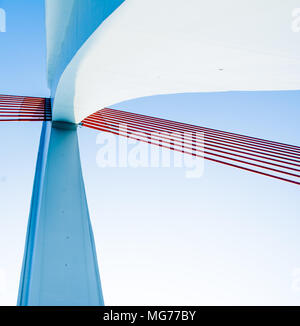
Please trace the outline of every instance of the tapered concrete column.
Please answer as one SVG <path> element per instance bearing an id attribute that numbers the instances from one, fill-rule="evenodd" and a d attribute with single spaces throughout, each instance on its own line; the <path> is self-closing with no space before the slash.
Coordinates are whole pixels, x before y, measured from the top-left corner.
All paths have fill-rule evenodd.
<path id="1" fill-rule="evenodd" d="M 37 163 L 31 206 L 19 293 L 18 304 L 23 306 L 32 305 L 103 305 L 103 299 L 93 235 L 89 215 L 82 174 L 77 135 L 77 125 L 55 122 L 45 122 L 43 127 Z"/>

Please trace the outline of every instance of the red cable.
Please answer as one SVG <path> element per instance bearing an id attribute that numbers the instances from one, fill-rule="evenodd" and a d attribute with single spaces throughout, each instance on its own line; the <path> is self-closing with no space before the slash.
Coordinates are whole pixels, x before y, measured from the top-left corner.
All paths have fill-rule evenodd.
<path id="1" fill-rule="evenodd" d="M 200 158 L 204 158 L 208 160 L 226 165 L 244 170 L 255 173 L 274 178 L 291 183 L 298 185 L 300 185 L 300 182 L 295 181 L 277 176 L 259 171 L 252 169 L 244 167 L 234 164 L 226 162 L 225 162 L 211 158 L 205 157 L 196 154 L 192 156 L 195 156 Z M 85 126 L 89 127 L 89 128 L 101 131 L 109 132 L 116 135 L 120 134 L 113 131 L 107 131 L 106 129 L 89 125 L 87 123 L 83 122 L 82 121 L 82 125 Z M 127 138 L 131 138 L 137 140 L 148 143 L 149 145 L 149 141 L 141 140 L 138 138 L 129 135 L 124 134 L 126 135 L 120 135 Z M 189 153 L 181 150 L 175 149 L 173 150 L 186 154 L 191 154 Z M 162 147 L 170 149 L 166 146 L 162 145 L 159 146 Z"/>

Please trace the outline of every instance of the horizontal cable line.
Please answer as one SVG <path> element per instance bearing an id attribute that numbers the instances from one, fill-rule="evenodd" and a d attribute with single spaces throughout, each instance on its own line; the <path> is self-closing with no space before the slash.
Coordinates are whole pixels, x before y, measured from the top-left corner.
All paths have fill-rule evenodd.
<path id="1" fill-rule="evenodd" d="M 29 112 L 44 113 L 42 112 L 51 113 L 51 111 L 50 110 L 40 109 L 28 108 L 24 109 L 20 108 L 18 109 L 14 108 L 10 109 L 12 108 L 2 108 L 4 109 L 0 109 L 0 113 L 1 112 L 9 111 L 13 113 L 20 112 L 25 114 Z"/>
<path id="2" fill-rule="evenodd" d="M 15 113 L 20 112 L 26 114 L 32 112 L 38 113 L 42 113 L 47 112 L 45 113 L 50 113 L 52 112 L 48 110 L 36 109 L 11 109 L 8 108 L 4 109 L 0 109 L 0 113 L 3 112 L 8 112 Z"/>
<path id="3" fill-rule="evenodd" d="M 13 101 L 1 100 L 0 98 L 0 103 L 4 105 L 33 105 L 35 106 L 40 105 L 44 103 L 44 101 L 24 101 L 26 100 L 18 101 Z"/>
<path id="4" fill-rule="evenodd" d="M 52 111 L 40 110 L 35 110 L 33 109 L 29 110 L 25 110 L 19 109 L 21 110 L 13 109 L 15 110 L 6 109 L 4 110 L 0 110 L 0 113 L 8 112 L 12 114 L 31 114 L 29 113 L 45 114 L 43 113 L 50 114 L 51 112 Z"/>
<path id="5" fill-rule="evenodd" d="M 28 108 L 44 108 L 45 106 L 45 104 L 43 103 L 35 103 L 37 104 L 29 103 L 5 103 L 1 101 L 0 102 L 0 108 L 6 107 L 10 107 L 12 108 L 16 107 L 17 108 L 21 107 Z"/>
<path id="6" fill-rule="evenodd" d="M 52 119 L 51 104 L 50 99 L 34 97 L 16 96 L 10 96 L 0 95 L 0 121 L 49 121 Z"/>
<path id="7" fill-rule="evenodd" d="M 118 111 L 118 113 L 114 112 L 116 110 L 109 109 L 105 109 L 99 111 L 93 114 L 100 115 L 110 113 L 114 114 L 118 114 L 124 117 L 126 117 L 130 118 L 130 117 L 138 119 L 140 121 L 146 121 L 150 123 L 150 122 L 154 124 L 167 125 L 173 128 L 175 127 L 179 128 L 179 125 L 181 130 L 192 131 L 190 130 L 196 131 L 200 131 L 205 132 L 206 128 L 195 126 L 191 127 L 187 127 L 186 124 L 182 124 L 166 122 L 165 119 L 154 118 L 156 119 L 154 121 L 152 117 L 144 118 L 139 118 L 139 115 L 135 114 L 128 114 L 127 112 L 123 111 Z M 248 144 L 250 143 L 243 140 L 237 140 L 235 139 L 234 141 L 239 143 L 244 144 L 246 143 L 249 148 L 270 148 L 268 152 L 274 153 L 278 153 L 274 151 L 273 145 L 264 146 L 266 145 L 256 144 Z M 225 139 L 229 137 L 223 137 L 214 133 L 215 132 L 207 131 L 206 130 L 206 134 L 212 135 L 217 138 L 219 138 L 228 143 L 234 143 L 231 139 L 229 140 Z M 289 156 L 288 154 L 294 153 L 294 151 L 284 149 L 280 149 L 276 147 L 276 150 L 281 152 L 288 153 L 287 156 Z M 296 151 L 300 151 L 300 147 L 298 147 Z M 299 154 L 298 153 L 300 159 L 300 152 Z M 209 137 L 208 135 L 207 138 Z"/>
<path id="8" fill-rule="evenodd" d="M 23 107 L 13 108 L 6 106 L 7 107 L 0 108 L 0 112 L 4 110 L 9 110 L 13 112 L 16 111 L 25 111 L 23 112 L 29 111 L 33 111 L 38 112 L 43 111 L 47 111 L 51 112 L 51 110 L 42 108 L 39 107 L 39 108 L 30 107 L 26 108 Z"/>
<path id="9" fill-rule="evenodd" d="M 51 118 L 50 116 L 42 115 L 0 115 L 0 117 L 6 117 L 4 118 L 13 117 L 11 118 L 16 117 L 26 117 L 28 118 L 33 117 L 31 118 L 39 117 L 44 118 L 42 117 L 47 117 Z"/>
<path id="10" fill-rule="evenodd" d="M 30 98 L 26 97 L 14 98 L 9 98 L 1 97 L 0 95 L 0 101 L 6 101 L 17 102 L 26 101 L 35 102 L 39 102 L 43 101 L 44 98 Z"/>
<path id="11" fill-rule="evenodd" d="M 38 118 L 32 119 L 24 119 L 26 118 L 22 119 L 23 118 L 17 119 L 1 119 L 0 117 L 0 121 L 5 122 L 18 121 L 22 122 L 23 121 L 29 122 L 30 121 L 51 121 L 51 119 L 40 118 L 39 120 Z"/>
<path id="12" fill-rule="evenodd" d="M 158 118 L 129 112 L 106 108 L 101 110 L 94 113 L 94 114 L 98 113 L 111 112 L 117 113 L 131 117 L 137 117 L 141 120 L 144 119 L 148 121 L 150 120 L 154 122 L 157 121 L 161 123 L 168 124 L 172 126 L 176 126 L 181 128 L 183 127 L 190 130 L 190 129 L 199 131 L 205 131 L 205 130 L 209 133 L 227 138 L 239 139 L 240 141 L 247 140 L 247 142 L 259 143 L 278 148 L 292 149 L 300 152 L 300 147 L 292 145 L 280 143 L 252 137 L 248 136 L 243 136 L 243 135 L 226 132 L 209 128 L 192 125 L 190 124 L 182 123 L 165 119 Z"/>
<path id="13" fill-rule="evenodd" d="M 280 159 L 284 158 L 282 156 L 271 154 L 269 152 L 262 149 L 258 148 L 258 150 L 248 149 L 248 147 L 243 145 L 237 144 L 238 146 L 230 144 L 228 144 L 222 141 L 222 142 L 218 139 L 212 138 L 207 136 L 205 132 L 204 131 L 205 137 L 205 139 L 206 143 L 222 145 L 227 147 L 234 148 L 239 149 L 237 150 L 245 149 L 249 152 L 253 152 L 259 154 L 263 154 L 271 157 L 275 157 Z M 150 124 L 150 126 L 154 126 L 159 129 L 157 130 L 161 130 L 162 126 L 165 130 L 168 130 L 172 132 L 177 131 L 183 132 L 184 130 L 177 128 L 165 127 L 167 126 L 162 125 L 155 123 L 157 124 Z M 284 157 L 285 160 L 287 160 L 300 163 L 300 160 L 296 160 L 288 157 Z M 126 118 L 121 118 L 117 116 L 116 116 L 119 120 L 120 121 L 133 121 Z M 103 115 L 99 115 L 93 114 L 88 118 L 93 117 L 103 117 Z M 132 120 L 138 121 L 141 125 L 141 121 L 140 123 L 137 118 L 136 118 Z M 108 115 L 105 115 L 105 119 L 106 117 Z M 240 146 L 244 146 L 244 147 L 240 147 Z"/>
<path id="14" fill-rule="evenodd" d="M 1 113 L 0 111 L 0 116 L 4 116 L 19 117 L 23 117 L 21 116 L 28 117 L 34 117 L 39 116 L 43 117 L 48 116 L 46 117 L 51 117 L 51 114 L 43 113 L 25 113 L 27 114 L 23 113 L 24 114 L 20 113 L 10 113 L 12 112 L 5 113 Z"/>
<path id="15" fill-rule="evenodd" d="M 289 175 L 295 177 L 300 177 L 300 175 L 272 168 L 264 166 L 254 163 L 248 162 L 218 154 L 203 150 L 197 150 L 197 148 L 194 149 L 205 154 L 207 154 L 221 158 L 230 160 L 241 163 L 246 164 L 257 167 L 273 171 L 279 173 L 281 173 Z M 116 131 L 120 131 L 121 130 L 117 127 L 111 127 L 103 125 L 100 124 L 101 127 L 109 129 L 112 129 Z M 146 135 L 146 137 L 139 135 L 140 138 L 146 138 L 148 141 L 149 139 Z M 88 122 L 86 123 L 97 126 L 97 124 Z M 164 143 L 166 143 L 163 139 L 162 141 L 160 137 L 159 139 L 155 139 L 161 141 Z M 168 147 L 170 148 L 168 149 L 174 149 L 172 148 Z"/>
<path id="16" fill-rule="evenodd" d="M 38 112 L 39 111 L 52 111 L 48 108 L 45 108 L 44 104 L 43 106 L 2 106 L 0 107 L 0 111 L 3 110 L 7 110 L 16 111 L 20 110 L 24 111 L 29 110 L 33 110 Z"/>
<path id="17" fill-rule="evenodd" d="M 246 159 L 282 168 L 295 171 L 300 172 L 300 170 L 292 167 L 265 161 L 261 160 L 255 158 L 237 154 L 221 150 L 205 145 L 204 148 L 204 152 L 211 155 L 215 155 L 205 149 L 207 149 L 221 153 Z M 177 144 L 178 142 L 183 143 L 183 147 L 188 148 L 190 147 L 185 144 L 191 145 L 191 150 L 197 144 L 205 144 L 205 141 L 196 141 L 192 140 L 191 142 L 187 142 L 186 136 L 183 138 L 179 136 L 174 135 L 168 136 L 164 135 L 162 136 L 158 135 L 159 139 L 167 139 Z M 131 126 L 125 128 L 131 132 L 139 132 L 141 131 L 153 139 L 153 136 L 150 131 L 144 128 L 135 128 Z M 88 123 L 99 124 L 101 121 L 96 121 L 88 118 L 84 121 Z M 107 123 L 115 127 L 117 126 L 120 130 L 120 123 L 116 121 L 117 122 L 111 122 Z M 257 157 L 257 155 L 250 154 L 246 152 L 241 152 L 243 153 Z M 107 124 L 106 118 L 103 122 L 103 123 Z M 288 162 L 284 162 L 285 164 L 289 164 Z M 221 148 L 221 146 L 217 146 Z"/>
<path id="18" fill-rule="evenodd" d="M 45 101 L 43 100 L 34 101 L 25 99 L 16 100 L 12 100 L 0 99 L 1 104 L 2 103 L 13 104 L 28 103 L 35 104 L 35 105 L 41 103 Z"/>
<path id="19" fill-rule="evenodd" d="M 37 100 L 44 99 L 43 97 L 39 97 L 27 96 L 14 95 L 10 95 L 0 94 L 0 100 L 1 98 L 12 99 L 22 99 Z"/>
<path id="20" fill-rule="evenodd" d="M 47 115 L 0 115 L 1 118 L 23 118 L 21 117 L 26 118 L 47 118 L 51 119 L 51 116 Z"/>
<path id="21" fill-rule="evenodd" d="M 241 169 L 247 171 L 266 176 L 291 183 L 298 185 L 300 185 L 300 182 L 299 182 L 281 177 L 267 173 L 259 171 L 249 168 L 241 166 L 231 163 L 207 157 L 202 156 L 202 155 L 195 154 L 192 156 L 195 156 L 200 158 L 204 158 L 211 161 L 222 164 Z M 102 128 L 98 126 L 89 125 L 89 124 L 83 121 L 81 125 L 97 130 L 112 133 L 112 134 L 124 136 L 124 137 L 133 139 L 151 144 L 149 141 L 145 140 L 141 140 L 137 137 L 135 137 L 131 135 L 118 133 L 118 132 L 110 130 L 106 128 Z M 186 154 L 191 154 L 191 153 L 184 151 L 185 150 L 173 149 L 176 151 Z M 162 144 L 158 146 L 165 148 L 170 149 L 169 147 Z"/>
<path id="22" fill-rule="evenodd" d="M 33 110 L 37 112 L 42 111 L 51 111 L 48 109 L 44 109 L 46 108 L 41 106 L 37 107 L 27 106 L 26 107 L 20 106 L 2 106 L 4 107 L 0 107 L 0 111 L 6 110 L 17 111 L 24 111 L 24 112 L 28 110 Z"/>
<path id="23" fill-rule="evenodd" d="M 44 100 L 44 98 L 35 98 L 33 99 L 25 97 L 17 98 L 6 98 L 0 97 L 0 101 L 13 102 L 19 102 L 17 103 L 25 101 L 33 103 L 38 103 Z"/>
<path id="24" fill-rule="evenodd" d="M 5 107 L 16 108 L 44 108 L 45 106 L 44 102 L 43 104 L 36 105 L 30 104 L 23 104 L 25 103 L 19 104 L 3 104 L 1 101 L 0 104 L 0 108 L 7 108 Z"/>
<path id="25" fill-rule="evenodd" d="M 51 117 L 43 115 L 21 115 L 23 116 L 19 115 L 0 115 L 1 118 L 22 118 L 20 117 L 27 118 L 48 118 L 50 119 Z"/>
<path id="26" fill-rule="evenodd" d="M 216 144 L 222 144 L 221 142 L 209 141 L 204 141 L 214 147 L 232 151 L 236 152 L 266 159 L 274 161 L 291 165 L 296 166 L 300 166 L 300 165 L 282 160 L 275 159 L 272 157 L 268 157 L 260 155 L 254 154 L 249 153 L 250 150 L 246 149 L 243 151 L 226 147 L 227 146 L 229 145 L 225 144 L 225 146 L 215 145 Z M 130 121 L 131 120 L 125 120 L 118 118 L 116 118 L 111 116 L 107 117 L 106 115 L 102 117 L 101 118 L 101 119 L 110 121 L 115 122 L 120 124 L 122 123 L 129 124 L 137 128 L 138 128 L 142 129 L 142 125 L 144 128 L 145 124 L 144 124 L 139 123 Z M 162 129 L 160 128 L 155 127 L 151 125 L 146 125 L 147 129 L 145 128 L 143 129 L 147 131 L 150 130 L 156 132 L 162 132 Z M 199 139 L 198 135 L 193 137 L 192 136 L 188 136 L 185 134 L 184 138 L 189 139 Z M 88 120 L 89 119 L 94 119 L 94 121 L 99 121 L 99 118 L 94 118 L 91 114 L 91 116 L 85 119 L 84 121 Z M 164 132 L 166 131 L 164 130 L 172 131 L 173 134 L 175 130 L 168 128 L 163 128 Z M 179 131 L 175 131 L 178 132 L 183 133 L 181 130 Z M 255 151 L 250 151 L 253 152 L 257 152 Z M 203 141 L 201 137 L 201 141 Z M 268 153 L 265 155 L 269 155 Z"/>

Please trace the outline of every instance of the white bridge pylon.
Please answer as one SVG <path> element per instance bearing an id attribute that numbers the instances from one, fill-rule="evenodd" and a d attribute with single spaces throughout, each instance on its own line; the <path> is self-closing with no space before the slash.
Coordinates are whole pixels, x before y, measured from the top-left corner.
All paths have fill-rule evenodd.
<path id="1" fill-rule="evenodd" d="M 28 228 L 26 245 L 19 294 L 18 304 L 28 306 L 40 305 L 44 306 L 55 305 L 61 306 L 72 305 L 104 305 L 102 294 L 95 247 L 92 229 L 90 221 L 81 168 L 77 136 L 77 126 L 73 124 L 44 122 L 40 144 Z"/>

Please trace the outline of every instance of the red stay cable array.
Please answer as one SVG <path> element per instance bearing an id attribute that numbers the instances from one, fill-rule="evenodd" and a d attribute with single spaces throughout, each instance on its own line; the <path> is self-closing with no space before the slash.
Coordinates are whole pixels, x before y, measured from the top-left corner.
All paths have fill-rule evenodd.
<path id="1" fill-rule="evenodd" d="M 137 140 L 179 152 L 237 168 L 299 185 L 300 171 L 300 146 L 291 145 L 244 135 L 189 124 L 118 110 L 105 108 L 91 115 L 82 121 L 81 125 L 94 129 Z M 50 99 L 31 97 L 4 95 L 0 95 L 0 121 L 48 121 L 52 120 Z"/>
<path id="2" fill-rule="evenodd" d="M 6 95 L 0 95 L 0 121 L 47 121 L 51 120 L 51 108 L 50 99 L 33 97 L 16 96 Z"/>
<path id="3" fill-rule="evenodd" d="M 176 151 L 234 167 L 247 171 L 263 175 L 299 185 L 300 171 L 300 147 L 296 146 L 218 130 L 148 116 L 117 110 L 105 108 L 91 115 L 82 121 L 82 125 L 96 130 L 103 131 L 133 139 Z M 285 177 L 287 174 L 290 178 Z M 273 171 L 272 175 L 269 171 Z"/>

